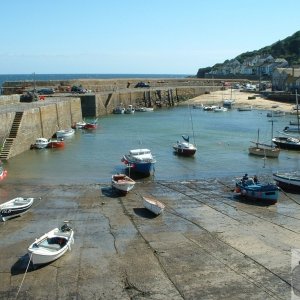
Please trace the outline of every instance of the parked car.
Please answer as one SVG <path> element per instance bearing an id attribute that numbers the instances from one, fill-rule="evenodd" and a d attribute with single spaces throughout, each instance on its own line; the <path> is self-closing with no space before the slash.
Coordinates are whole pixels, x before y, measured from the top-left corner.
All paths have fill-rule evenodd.
<path id="1" fill-rule="evenodd" d="M 51 88 L 42 88 L 44 89 L 40 89 L 36 92 L 40 95 L 47 95 L 54 94 L 55 90 Z"/>
<path id="2" fill-rule="evenodd" d="M 87 90 L 82 87 L 78 86 L 72 86 L 71 91 L 72 93 L 76 93 L 83 94 L 87 92 Z"/>
<path id="3" fill-rule="evenodd" d="M 135 88 L 146 88 L 150 87 L 150 85 L 144 82 L 138 82 L 135 86 Z"/>

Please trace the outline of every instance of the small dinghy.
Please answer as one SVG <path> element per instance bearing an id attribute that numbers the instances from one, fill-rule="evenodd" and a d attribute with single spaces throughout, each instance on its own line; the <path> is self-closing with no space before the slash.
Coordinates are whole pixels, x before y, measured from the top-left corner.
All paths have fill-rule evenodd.
<path id="1" fill-rule="evenodd" d="M 112 175 L 112 187 L 125 194 L 132 190 L 136 182 L 128 176 L 124 174 L 114 174 L 116 175 Z"/>
<path id="2" fill-rule="evenodd" d="M 27 198 L 17 197 L 0 205 L 0 216 L 3 222 L 14 217 L 16 217 L 21 215 L 27 212 L 33 204 L 34 198 Z"/>
<path id="3" fill-rule="evenodd" d="M 29 246 L 28 251 L 30 258 L 31 256 L 31 261 L 34 267 L 40 265 L 49 263 L 61 257 L 67 250 L 71 250 L 71 246 L 74 242 L 74 232 L 66 220 L 65 223 L 60 229 L 56 228 L 50 231 L 42 236 Z"/>
<path id="4" fill-rule="evenodd" d="M 156 199 L 148 196 L 143 196 L 143 203 L 145 208 L 149 210 L 153 213 L 157 215 L 161 214 L 163 211 L 165 207 L 165 205 Z"/>

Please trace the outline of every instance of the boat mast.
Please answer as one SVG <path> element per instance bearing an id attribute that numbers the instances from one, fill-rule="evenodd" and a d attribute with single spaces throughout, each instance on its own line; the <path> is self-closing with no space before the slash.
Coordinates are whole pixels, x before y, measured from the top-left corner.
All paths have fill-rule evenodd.
<path id="1" fill-rule="evenodd" d="M 192 128 L 193 136 L 193 141 L 195 146 L 196 146 L 195 142 L 195 138 L 193 124 L 192 113 L 189 105 L 190 115 Z"/>

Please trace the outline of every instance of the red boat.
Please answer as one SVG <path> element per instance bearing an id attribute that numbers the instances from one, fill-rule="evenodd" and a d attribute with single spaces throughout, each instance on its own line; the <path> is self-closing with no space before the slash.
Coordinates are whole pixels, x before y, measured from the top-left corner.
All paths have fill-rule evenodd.
<path id="1" fill-rule="evenodd" d="M 49 139 L 49 142 L 47 148 L 62 148 L 66 145 L 65 144 L 64 140 L 60 139 L 56 139 L 52 138 L 54 139 Z"/>
<path id="2" fill-rule="evenodd" d="M 85 129 L 97 129 L 97 118 L 95 121 L 88 123 L 87 123 L 82 127 Z"/>

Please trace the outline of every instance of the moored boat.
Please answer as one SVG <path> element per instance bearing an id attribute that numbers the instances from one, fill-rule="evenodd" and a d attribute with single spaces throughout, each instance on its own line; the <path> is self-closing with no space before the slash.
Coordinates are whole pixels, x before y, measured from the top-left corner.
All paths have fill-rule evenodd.
<path id="1" fill-rule="evenodd" d="M 125 114 L 134 114 L 135 110 L 136 109 L 132 106 L 134 105 L 128 105 L 127 109 L 125 110 Z"/>
<path id="2" fill-rule="evenodd" d="M 255 146 L 251 146 L 248 148 L 249 154 L 266 157 L 273 158 L 278 158 L 278 157 L 280 153 L 280 148 L 276 147 L 272 144 L 272 138 L 271 139 L 271 143 L 270 145 L 262 143 L 259 142 L 259 128 L 258 131 L 257 141 L 255 142 L 251 142 L 255 144 Z M 272 135 L 273 137 L 273 119 L 272 121 Z"/>
<path id="3" fill-rule="evenodd" d="M 268 205 L 270 204 L 274 204 L 277 202 L 279 195 L 279 190 L 277 185 L 272 183 L 261 183 L 256 180 L 255 181 L 256 177 L 252 178 L 248 178 L 248 174 L 244 174 L 246 175 L 241 179 L 236 182 L 236 185 L 235 192 L 241 196 L 248 199 L 258 202 L 258 204 L 264 204 Z"/>
<path id="4" fill-rule="evenodd" d="M 161 202 L 154 198 L 149 196 L 142 196 L 143 200 L 143 204 L 145 208 L 149 210 L 153 213 L 157 215 L 161 214 L 164 210 L 165 209 L 165 205 Z"/>
<path id="5" fill-rule="evenodd" d="M 115 114 L 124 114 L 125 112 L 125 108 L 121 106 L 119 106 L 115 108 L 114 107 L 113 112 Z"/>
<path id="6" fill-rule="evenodd" d="M 196 153 L 197 149 L 195 145 L 189 142 L 189 136 L 182 136 L 183 140 L 184 141 L 177 141 L 173 146 L 174 152 L 179 155 L 186 156 L 192 156 Z"/>
<path id="7" fill-rule="evenodd" d="M 265 144 L 258 143 L 252 142 L 256 144 L 257 145 L 248 148 L 249 154 L 266 157 L 273 158 L 278 158 L 280 153 L 280 149 L 279 148 L 270 146 Z"/>
<path id="8" fill-rule="evenodd" d="M 151 152 L 149 149 L 134 149 L 129 151 L 129 154 L 124 155 L 121 160 L 126 166 L 128 169 L 129 167 L 131 172 L 132 171 L 143 174 L 148 175 L 154 170 L 154 166 L 156 162 L 156 161 Z"/>
<path id="9" fill-rule="evenodd" d="M 48 143 L 48 139 L 44 138 L 37 138 L 35 142 L 32 146 L 32 148 L 39 149 L 43 149 L 47 147 L 49 142 Z"/>
<path id="10" fill-rule="evenodd" d="M 63 148 L 65 145 L 65 143 L 63 139 L 51 138 L 53 139 L 49 139 L 49 142 L 47 147 L 50 148 Z"/>
<path id="11" fill-rule="evenodd" d="M 56 133 L 56 137 L 59 138 L 63 138 L 70 137 L 74 135 L 75 131 L 73 128 L 69 128 L 69 129 L 58 130 Z"/>
<path id="12" fill-rule="evenodd" d="M 279 187 L 283 189 L 283 190 L 290 191 L 300 192 L 300 173 L 296 171 L 294 172 L 279 172 L 273 173 L 273 178 L 276 182 Z"/>
<path id="13" fill-rule="evenodd" d="M 219 106 L 215 108 L 212 110 L 215 112 L 224 112 L 228 111 L 228 108 L 226 107 Z"/>
<path id="14" fill-rule="evenodd" d="M 95 119 L 93 122 L 89 122 L 85 124 L 83 128 L 86 129 L 97 129 L 98 125 L 98 119 Z"/>
<path id="15" fill-rule="evenodd" d="M 75 123 L 71 126 L 71 128 L 76 129 L 80 129 L 84 128 L 84 127 L 87 123 L 84 121 L 80 121 Z"/>
<path id="16" fill-rule="evenodd" d="M 29 198 L 17 197 L 0 205 L 0 216 L 3 222 L 4 221 L 19 216 L 25 213 L 29 210 L 32 205 L 34 201 L 34 198 Z"/>
<path id="17" fill-rule="evenodd" d="M 295 150 L 299 151 L 300 149 L 300 140 L 297 138 L 289 136 L 281 136 L 279 137 L 274 137 L 272 140 L 272 141 L 278 148 L 283 149 L 291 150 Z"/>
<path id="18" fill-rule="evenodd" d="M 125 194 L 132 190 L 135 185 L 136 182 L 128 176 L 124 174 L 114 174 L 111 179 L 112 187 Z"/>
<path id="19" fill-rule="evenodd" d="M 74 242 L 74 232 L 72 228 L 66 223 L 60 228 L 56 228 L 50 231 L 37 239 L 30 245 L 28 249 L 28 253 L 31 258 L 31 261 L 34 267 L 40 265 L 49 263 L 61 257 L 67 250 L 71 250 L 71 246 Z"/>

